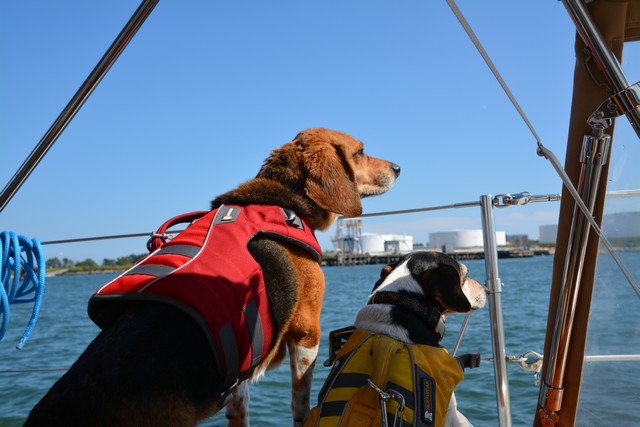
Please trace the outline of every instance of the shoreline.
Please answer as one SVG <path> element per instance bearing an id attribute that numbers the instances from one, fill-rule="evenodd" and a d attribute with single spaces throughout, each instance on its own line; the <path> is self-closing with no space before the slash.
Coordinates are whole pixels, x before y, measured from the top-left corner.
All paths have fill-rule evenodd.
<path id="1" fill-rule="evenodd" d="M 83 275 L 109 274 L 122 273 L 132 266 L 128 267 L 118 268 L 109 268 L 92 270 L 80 271 L 70 271 L 70 269 L 66 269 L 47 271 L 45 277 L 49 278 L 50 277 L 64 276 Z"/>

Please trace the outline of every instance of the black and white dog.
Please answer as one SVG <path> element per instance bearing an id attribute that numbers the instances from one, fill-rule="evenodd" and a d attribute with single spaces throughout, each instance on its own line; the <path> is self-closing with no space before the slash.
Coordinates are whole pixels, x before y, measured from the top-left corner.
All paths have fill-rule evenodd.
<path id="1" fill-rule="evenodd" d="M 417 251 L 404 256 L 394 265 L 387 265 L 382 270 L 380 279 L 376 282 L 367 305 L 360 310 L 355 321 L 355 331 L 338 354 L 334 367 L 321 393 L 319 407 L 314 410 L 319 419 L 333 415 L 337 425 L 348 425 L 349 413 L 348 405 L 355 405 L 353 398 L 338 411 L 328 414 L 331 405 L 324 402 L 332 400 L 331 393 L 344 379 L 335 379 L 344 372 L 353 372 L 359 368 L 349 368 L 350 364 L 368 365 L 375 359 L 376 345 L 368 347 L 363 337 L 385 336 L 402 343 L 412 356 L 402 358 L 395 356 L 388 372 L 400 372 L 402 364 L 394 367 L 394 363 L 414 363 L 413 372 L 419 371 L 417 353 L 421 353 L 421 360 L 428 360 L 432 371 L 449 371 L 451 375 L 443 377 L 441 372 L 430 374 L 436 383 L 433 389 L 441 393 L 438 397 L 440 406 L 438 412 L 425 411 L 434 416 L 424 425 L 445 426 L 472 426 L 466 417 L 458 411 L 453 388 L 463 378 L 462 368 L 457 362 L 439 343 L 444 333 L 444 319 L 453 312 L 464 313 L 483 307 L 486 301 L 486 288 L 467 276 L 467 268 L 448 255 L 437 252 Z M 425 410 L 419 401 L 425 397 L 417 380 L 412 386 L 399 387 L 412 389 L 415 394 L 406 398 L 408 406 L 411 399 L 414 421 L 404 419 L 413 425 L 423 425 L 416 421 L 417 417 L 424 416 Z M 369 362 L 351 362 L 363 358 L 357 354 L 361 348 L 369 348 L 364 358 L 373 357 Z M 390 376 L 386 380 L 387 387 L 394 379 Z M 313 425 L 314 419 L 306 425 Z M 332 402 L 335 409 L 337 402 Z"/>

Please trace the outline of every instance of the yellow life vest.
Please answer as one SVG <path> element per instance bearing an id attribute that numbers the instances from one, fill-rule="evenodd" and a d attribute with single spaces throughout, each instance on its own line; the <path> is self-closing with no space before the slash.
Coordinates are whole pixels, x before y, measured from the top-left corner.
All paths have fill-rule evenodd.
<path id="1" fill-rule="evenodd" d="M 458 361 L 451 356 L 445 348 L 414 344 L 406 344 L 383 335 L 357 329 L 338 353 L 330 373 L 318 397 L 318 406 L 313 408 L 304 427 L 346 426 L 351 427 L 378 426 L 382 425 L 381 392 L 393 397 L 386 401 L 387 425 L 393 427 L 395 417 L 402 418 L 402 422 L 396 422 L 395 426 L 443 426 L 446 413 L 453 390 L 465 375 Z M 404 409 L 399 407 L 400 400 L 404 400 Z M 367 380 L 377 387 L 378 392 Z"/>

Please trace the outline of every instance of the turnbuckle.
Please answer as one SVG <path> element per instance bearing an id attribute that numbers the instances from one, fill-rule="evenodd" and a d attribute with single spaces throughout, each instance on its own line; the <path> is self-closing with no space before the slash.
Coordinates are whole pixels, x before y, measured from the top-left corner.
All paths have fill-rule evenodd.
<path id="1" fill-rule="evenodd" d="M 524 205 L 533 202 L 543 202 L 558 201 L 562 198 L 560 194 L 536 195 L 532 195 L 528 192 L 520 192 L 522 193 L 510 194 L 497 194 L 492 200 L 493 207 L 502 208 L 517 205 Z"/>
<path id="2" fill-rule="evenodd" d="M 542 367 L 544 356 L 534 351 L 529 351 L 519 356 L 507 356 L 506 358 L 508 362 L 518 363 L 518 364 L 523 370 L 528 371 L 534 372 L 534 382 L 537 387 L 540 381 L 540 372 Z"/>
<path id="3" fill-rule="evenodd" d="M 402 394 L 395 390 L 391 389 L 387 391 L 383 390 L 377 386 L 375 384 L 369 377 L 366 382 L 380 395 L 381 411 L 381 425 L 384 427 L 388 427 L 386 403 L 387 401 L 394 400 L 398 403 L 394 416 L 393 427 L 396 427 L 396 424 L 399 420 L 398 426 L 402 425 L 403 414 L 405 406 L 405 400 Z"/>

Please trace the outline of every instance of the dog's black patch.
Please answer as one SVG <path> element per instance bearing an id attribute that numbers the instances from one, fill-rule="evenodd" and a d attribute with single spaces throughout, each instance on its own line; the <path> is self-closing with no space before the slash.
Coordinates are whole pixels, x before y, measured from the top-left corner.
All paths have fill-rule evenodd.
<path id="1" fill-rule="evenodd" d="M 167 407 L 183 401 L 192 401 L 196 410 L 204 412 L 212 405 L 214 397 L 223 391 L 217 387 L 223 380 L 211 362 L 209 342 L 190 316 L 181 310 L 168 304 L 144 301 L 128 303 L 117 318 L 93 340 L 67 373 L 57 381 L 30 414 L 24 426 L 57 426 L 88 425 L 81 420 L 100 419 L 103 426 L 116 425 L 149 425 L 149 412 L 131 403 L 142 397 L 158 399 Z M 174 425 L 184 425 L 178 413 Z M 135 378 L 135 381 L 122 381 L 121 378 Z M 129 408 L 120 412 L 114 408 Z"/>
<path id="2" fill-rule="evenodd" d="M 410 272 L 415 279 L 419 281 L 420 277 L 424 271 L 434 268 L 448 266 L 458 271 L 459 265 L 454 259 L 440 252 L 415 252 L 400 259 L 396 265 L 401 264 L 404 260 L 409 259 L 407 266 Z"/>
<path id="3" fill-rule="evenodd" d="M 392 319 L 392 324 L 398 325 L 407 331 L 409 338 L 413 343 L 434 346 L 439 346 L 439 337 L 435 332 L 433 326 L 428 323 L 425 318 L 411 311 L 394 306 L 390 311 L 390 315 Z M 398 293 L 409 298 L 414 298 L 420 301 L 424 301 L 424 295 L 419 294 L 406 291 L 399 291 Z"/>
<path id="4" fill-rule="evenodd" d="M 412 255 L 407 264 L 407 266 L 412 276 L 423 288 L 426 298 L 432 299 L 438 309 L 442 311 L 449 309 L 458 312 L 468 312 L 471 308 L 471 304 L 462 290 L 460 264 L 452 258 L 444 254 L 435 252 L 431 253 L 421 253 L 419 252 Z"/>

